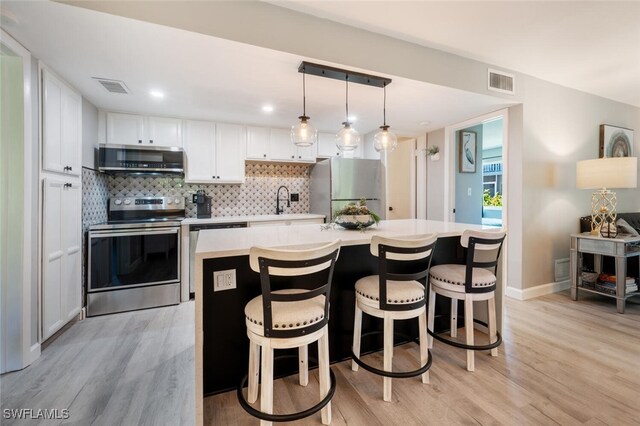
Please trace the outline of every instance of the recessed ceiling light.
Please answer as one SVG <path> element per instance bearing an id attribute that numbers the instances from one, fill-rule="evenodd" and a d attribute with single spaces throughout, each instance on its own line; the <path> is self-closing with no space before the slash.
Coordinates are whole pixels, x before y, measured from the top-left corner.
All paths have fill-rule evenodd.
<path id="1" fill-rule="evenodd" d="M 421 121 L 419 124 L 420 126 L 425 127 L 430 125 L 431 123 L 431 121 L 425 120 L 426 121 Z"/>
<path id="2" fill-rule="evenodd" d="M 165 94 L 163 92 L 156 90 L 151 90 L 150 93 L 151 96 L 155 98 L 160 99 L 164 98 Z"/>
<path id="3" fill-rule="evenodd" d="M 357 121 L 357 116 L 352 115 L 348 117 L 349 122 L 353 122 Z"/>
<path id="4" fill-rule="evenodd" d="M 262 107 L 262 111 L 265 112 L 269 113 L 274 111 L 274 107 L 272 105 L 268 104 Z"/>

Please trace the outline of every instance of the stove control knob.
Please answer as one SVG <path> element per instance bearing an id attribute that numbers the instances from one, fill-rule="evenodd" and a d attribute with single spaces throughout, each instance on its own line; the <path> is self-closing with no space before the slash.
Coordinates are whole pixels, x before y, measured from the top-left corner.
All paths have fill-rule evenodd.
<path id="1" fill-rule="evenodd" d="M 168 199 L 167 204 L 169 204 L 169 205 L 173 203 L 173 200 L 172 199 Z"/>
<path id="2" fill-rule="evenodd" d="M 122 204 L 122 200 L 120 199 L 115 199 L 114 204 L 116 205 L 120 205 Z"/>
<path id="3" fill-rule="evenodd" d="M 131 200 L 129 199 L 125 199 L 124 203 L 126 204 L 124 205 L 129 205 L 131 204 Z"/>
<path id="4" fill-rule="evenodd" d="M 181 202 L 180 198 L 177 198 L 174 200 L 175 204 L 181 204 Z"/>

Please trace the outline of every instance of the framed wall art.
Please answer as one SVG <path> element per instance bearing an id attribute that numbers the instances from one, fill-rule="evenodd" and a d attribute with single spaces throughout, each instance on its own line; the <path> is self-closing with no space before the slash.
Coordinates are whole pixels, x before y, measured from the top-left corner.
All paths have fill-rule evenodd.
<path id="1" fill-rule="evenodd" d="M 600 127 L 599 158 L 622 157 L 629 157 L 633 155 L 633 130 L 625 128 L 602 124 Z"/>
<path id="2" fill-rule="evenodd" d="M 459 131 L 459 173 L 476 173 L 477 153 L 476 133 L 469 131 Z"/>

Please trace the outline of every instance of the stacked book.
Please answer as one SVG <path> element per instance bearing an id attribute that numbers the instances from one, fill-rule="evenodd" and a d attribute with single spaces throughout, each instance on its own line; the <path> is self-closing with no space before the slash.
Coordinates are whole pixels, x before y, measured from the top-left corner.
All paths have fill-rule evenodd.
<path id="1" fill-rule="evenodd" d="M 597 281 L 595 285 L 595 289 L 603 292 L 609 294 L 616 295 L 616 275 L 600 274 Z M 630 277 L 626 277 L 625 284 L 625 294 L 633 293 L 638 291 L 638 285 L 635 278 Z"/>

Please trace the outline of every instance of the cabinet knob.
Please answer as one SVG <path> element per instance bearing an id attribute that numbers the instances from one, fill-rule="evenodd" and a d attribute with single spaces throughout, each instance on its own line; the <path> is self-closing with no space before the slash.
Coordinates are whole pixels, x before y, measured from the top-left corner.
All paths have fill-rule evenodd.
<path id="1" fill-rule="evenodd" d="M 153 144 L 153 140 L 149 140 L 150 143 Z"/>
<path id="2" fill-rule="evenodd" d="M 299 154 L 298 158 L 301 159 L 302 158 Z"/>
<path id="3" fill-rule="evenodd" d="M 294 159 L 295 157 L 295 155 L 292 155 L 291 158 Z"/>
<path id="4" fill-rule="evenodd" d="M 141 144 L 142 144 L 142 140 L 138 140 L 138 143 Z"/>
<path id="5" fill-rule="evenodd" d="M 66 188 L 72 187 L 72 184 L 70 183 L 65 183 L 64 186 Z"/>
<path id="6" fill-rule="evenodd" d="M 265 158 L 268 156 L 265 154 L 263 154 L 263 157 Z"/>
<path id="7" fill-rule="evenodd" d="M 337 152 L 336 155 L 339 156 L 340 154 L 340 152 Z"/>

